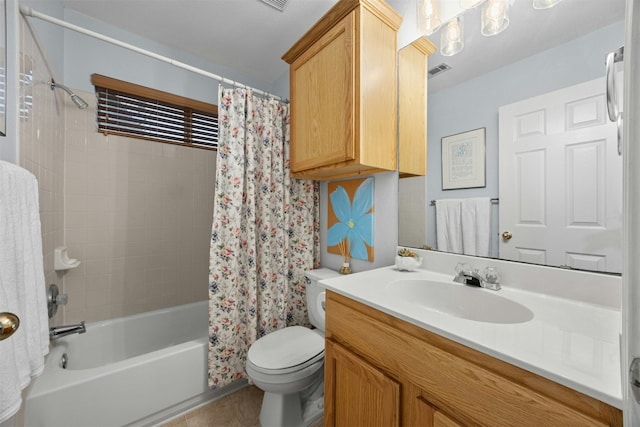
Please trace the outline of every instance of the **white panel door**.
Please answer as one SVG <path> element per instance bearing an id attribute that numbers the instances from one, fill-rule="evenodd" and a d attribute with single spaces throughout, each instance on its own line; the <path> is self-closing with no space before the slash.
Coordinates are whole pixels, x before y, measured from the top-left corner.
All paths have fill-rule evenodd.
<path id="1" fill-rule="evenodd" d="M 640 273 L 640 194 L 640 152 L 640 0 L 628 0 L 626 10 L 626 22 L 624 70 L 625 75 L 624 126 L 625 224 L 624 242 L 625 256 L 624 271 L 622 276 L 623 282 L 622 309 L 622 375 L 624 425 L 629 427 L 640 426 L 640 388 L 630 385 L 638 383 L 639 375 L 629 375 L 634 360 L 640 357 L 640 284 L 638 280 Z"/>
<path id="2" fill-rule="evenodd" d="M 606 113 L 605 80 L 601 78 L 505 106 L 499 109 L 499 184 L 500 206 L 499 213 L 500 233 L 511 233 L 500 237 L 500 258 L 558 266 L 563 265 L 587 270 L 617 272 L 622 272 L 621 228 L 622 224 L 622 161 L 617 152 L 616 125 L 608 120 Z"/>

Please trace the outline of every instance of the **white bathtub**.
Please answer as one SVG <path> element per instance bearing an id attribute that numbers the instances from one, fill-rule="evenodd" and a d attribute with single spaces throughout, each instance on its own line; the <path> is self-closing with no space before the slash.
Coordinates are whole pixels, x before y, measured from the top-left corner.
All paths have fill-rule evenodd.
<path id="1" fill-rule="evenodd" d="M 46 361 L 44 373 L 34 381 L 27 393 L 25 405 L 25 426 L 30 427 L 75 427 L 142 425 L 153 425 L 200 404 L 240 388 L 245 384 L 237 384 L 220 390 L 210 391 L 207 385 L 207 351 L 208 321 L 207 302 L 204 301 L 101 322 L 87 323 L 87 333 L 80 335 L 71 335 L 54 341 Z M 67 355 L 67 366 L 64 370 L 60 364 L 63 354 Z"/>

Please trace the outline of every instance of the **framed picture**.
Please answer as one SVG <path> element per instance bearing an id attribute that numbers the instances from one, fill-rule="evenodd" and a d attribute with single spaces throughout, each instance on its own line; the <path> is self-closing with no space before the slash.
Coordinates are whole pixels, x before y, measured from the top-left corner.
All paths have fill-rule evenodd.
<path id="1" fill-rule="evenodd" d="M 441 139 L 442 149 L 442 190 L 486 187 L 485 164 L 485 128 L 478 129 L 445 137 Z"/>

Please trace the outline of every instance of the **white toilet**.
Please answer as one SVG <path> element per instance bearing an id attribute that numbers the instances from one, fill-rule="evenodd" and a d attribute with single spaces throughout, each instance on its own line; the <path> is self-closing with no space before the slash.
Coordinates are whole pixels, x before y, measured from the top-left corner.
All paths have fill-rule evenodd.
<path id="1" fill-rule="evenodd" d="M 307 426 L 321 417 L 323 413 L 324 379 L 323 375 L 324 357 L 324 334 L 325 316 L 324 309 L 325 293 L 318 283 L 319 280 L 339 276 L 337 272 L 326 268 L 322 268 L 306 272 L 306 298 L 310 321 L 315 330 L 299 326 L 291 326 L 271 333 L 255 341 L 248 351 L 246 371 L 254 384 L 265 392 L 260 413 L 260 422 L 262 427 L 294 427 Z"/>

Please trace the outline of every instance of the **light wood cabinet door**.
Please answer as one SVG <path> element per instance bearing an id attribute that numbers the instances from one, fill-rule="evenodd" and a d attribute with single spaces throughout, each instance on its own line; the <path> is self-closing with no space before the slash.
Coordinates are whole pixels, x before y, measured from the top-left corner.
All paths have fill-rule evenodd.
<path id="1" fill-rule="evenodd" d="M 341 0 L 282 57 L 290 65 L 291 129 L 291 170 L 293 177 L 326 180 L 397 170 L 397 31 L 403 19 L 383 0 Z"/>
<path id="2" fill-rule="evenodd" d="M 334 342 L 327 340 L 325 350 L 325 426 L 346 427 L 360 426 L 383 427 L 399 426 L 400 418 L 400 384 L 361 358 Z"/>
<path id="3" fill-rule="evenodd" d="M 398 57 L 398 86 L 399 90 L 398 97 L 399 154 L 399 169 L 400 177 L 422 176 L 426 175 L 427 149 L 427 88 L 428 56 L 435 52 L 436 48 L 430 41 L 422 37 L 400 50 Z"/>
<path id="4" fill-rule="evenodd" d="M 354 24 L 355 15 L 353 11 L 323 36 L 298 59 L 290 67 L 292 97 L 291 108 L 291 171 L 294 173 L 355 159 L 354 122 L 353 112 L 354 104 Z"/>
<path id="5" fill-rule="evenodd" d="M 423 391 L 416 386 L 410 383 L 406 383 L 402 385 L 403 395 L 402 407 L 403 415 L 403 425 L 408 426 L 435 427 L 461 427 L 464 425 L 459 423 L 439 409 L 432 405 L 425 396 Z"/>

